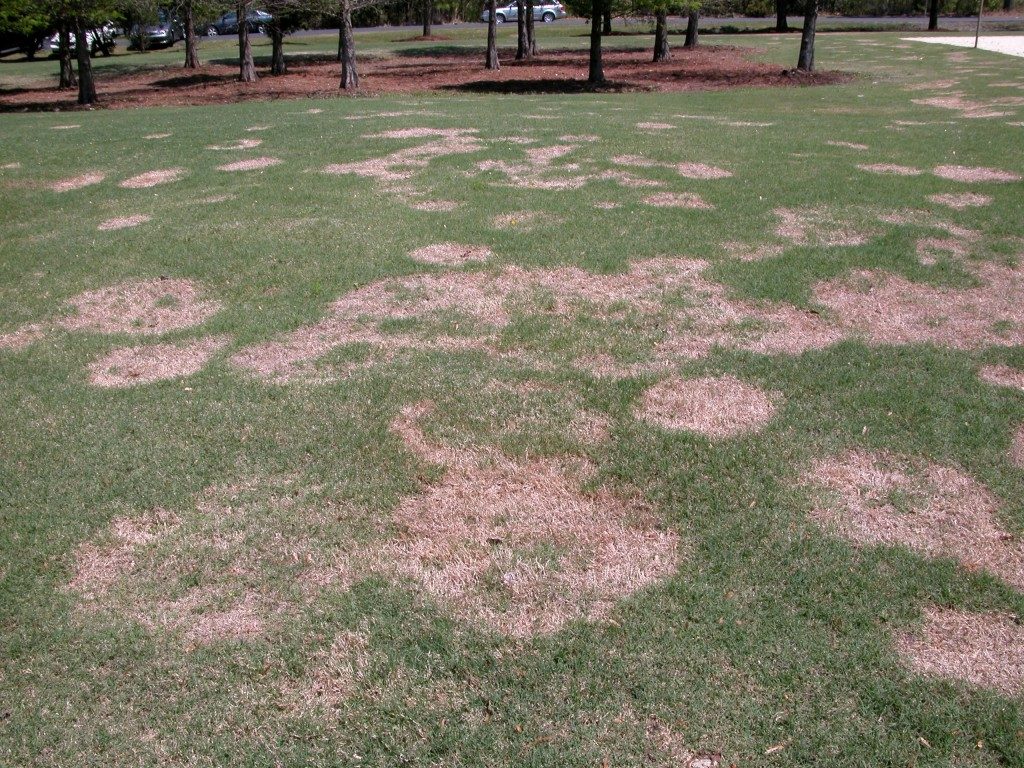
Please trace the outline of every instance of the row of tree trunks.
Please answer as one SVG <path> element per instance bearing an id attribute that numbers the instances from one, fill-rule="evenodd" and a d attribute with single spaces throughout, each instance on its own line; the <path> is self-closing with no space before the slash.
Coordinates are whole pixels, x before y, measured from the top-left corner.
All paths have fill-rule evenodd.
<path id="1" fill-rule="evenodd" d="M 354 41 L 352 29 L 351 12 L 351 0 L 341 0 L 341 27 L 339 35 L 339 56 L 342 66 L 342 73 L 340 87 L 347 90 L 352 90 L 358 88 L 359 80 L 356 66 Z"/>
<path id="2" fill-rule="evenodd" d="M 534 7 L 534 0 L 527 0 L 526 5 L 526 27 L 528 54 L 527 58 L 531 58 L 537 54 L 537 48 L 535 32 Z"/>
<path id="3" fill-rule="evenodd" d="M 818 0 L 807 0 L 802 33 L 797 69 L 801 71 L 810 72 L 814 70 L 815 37 L 818 12 Z"/>
<path id="4" fill-rule="evenodd" d="M 283 43 L 284 33 L 281 27 L 276 23 L 272 23 L 267 30 L 268 35 L 270 36 L 272 45 L 271 66 L 270 72 L 274 76 L 286 74 L 286 64 L 283 49 Z"/>
<path id="5" fill-rule="evenodd" d="M 60 63 L 59 84 L 58 89 L 63 90 L 73 88 L 78 84 L 72 61 L 72 56 L 70 40 L 70 29 L 67 21 L 62 20 L 59 27 L 59 55 Z"/>
<path id="6" fill-rule="evenodd" d="M 87 26 L 85 20 L 81 15 L 75 18 L 76 53 L 78 72 L 78 104 L 83 105 L 90 105 L 96 102 L 97 96 L 91 66 L 91 53 L 89 43 L 87 39 Z"/>
<path id="7" fill-rule="evenodd" d="M 194 15 L 194 10 L 192 0 L 187 0 L 182 4 L 183 16 L 183 22 L 185 33 L 185 62 L 184 67 L 190 69 L 197 69 L 200 65 L 197 40 L 195 32 Z"/>
<path id="8" fill-rule="evenodd" d="M 239 80 L 246 83 L 254 82 L 258 79 L 253 58 L 247 23 L 247 3 L 239 2 L 236 7 L 238 26 L 239 54 Z"/>
<path id="9" fill-rule="evenodd" d="M 699 43 L 699 10 L 695 9 L 691 9 L 688 14 L 688 19 L 685 37 L 684 47 L 689 48 L 695 48 Z"/>
<path id="10" fill-rule="evenodd" d="M 500 70 L 497 47 L 497 9 L 496 0 L 488 0 L 488 25 L 487 44 L 485 64 L 486 69 L 491 70 Z"/>
<path id="11" fill-rule="evenodd" d="M 788 0 L 776 0 L 776 15 L 777 19 L 775 28 L 777 32 L 789 32 L 790 30 L 788 23 Z"/>
<path id="12" fill-rule="evenodd" d="M 423 22 L 422 29 L 422 36 L 426 38 L 430 37 L 432 33 L 433 0 L 426 0 L 424 4 Z"/>
<path id="13" fill-rule="evenodd" d="M 659 10 L 656 14 L 656 21 L 653 60 L 655 62 L 669 61 L 671 57 L 668 40 L 667 13 L 665 10 Z"/>
<path id="14" fill-rule="evenodd" d="M 523 0 L 516 0 L 517 14 L 517 49 L 515 59 L 519 61 L 529 58 L 529 46 L 526 29 L 525 5 Z"/>
<path id="15" fill-rule="evenodd" d="M 604 82 L 604 78 L 602 58 L 602 19 L 604 7 L 604 0 L 592 0 L 591 9 L 591 26 L 588 83 L 593 84 L 600 84 Z"/>

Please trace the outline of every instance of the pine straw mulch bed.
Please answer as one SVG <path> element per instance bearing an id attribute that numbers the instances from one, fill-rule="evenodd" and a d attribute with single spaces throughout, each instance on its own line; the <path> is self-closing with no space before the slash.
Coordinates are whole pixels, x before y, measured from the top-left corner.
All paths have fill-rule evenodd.
<path id="1" fill-rule="evenodd" d="M 604 70 L 608 83 L 597 90 L 587 84 L 587 50 L 544 51 L 529 62 L 515 62 L 513 50 L 502 50 L 502 69 L 490 73 L 483 68 L 483 51 L 453 52 L 449 50 L 433 55 L 399 53 L 385 58 L 359 58 L 360 95 L 437 91 L 492 93 L 571 93 L 593 91 L 693 91 L 755 86 L 770 87 L 848 82 L 852 76 L 838 72 L 794 73 L 780 70 L 778 65 L 748 59 L 757 49 L 715 45 L 692 50 L 675 49 L 669 62 L 653 64 L 650 51 L 604 50 Z M 256 84 L 237 83 L 237 64 L 211 63 L 191 72 L 179 67 L 155 68 L 132 74 L 106 75 L 101 69 L 96 72 L 99 106 L 112 108 L 242 102 L 253 100 L 339 96 L 340 66 L 331 56 L 290 63 L 288 75 L 272 77 L 264 67 Z M 0 90 L 0 111 L 54 110 L 76 108 L 76 93 L 48 87 Z"/>

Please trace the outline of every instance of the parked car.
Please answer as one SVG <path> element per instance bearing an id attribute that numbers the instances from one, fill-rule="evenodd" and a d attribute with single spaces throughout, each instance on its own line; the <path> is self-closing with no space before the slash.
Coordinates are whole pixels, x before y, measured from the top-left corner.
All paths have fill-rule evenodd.
<path id="1" fill-rule="evenodd" d="M 237 34 L 239 27 L 238 18 L 236 12 L 227 12 L 216 21 L 209 25 L 206 29 L 202 30 L 205 35 L 212 35 Z M 260 10 L 249 10 L 246 15 L 246 26 L 250 32 L 262 34 L 266 31 L 266 27 L 273 21 L 273 15 Z"/>
<path id="2" fill-rule="evenodd" d="M 185 39 L 184 25 L 177 15 L 161 8 L 158 12 L 156 24 L 137 25 L 131 29 L 130 40 L 133 48 L 142 48 L 143 40 L 146 48 L 163 47 L 172 47 L 177 41 Z"/>
<path id="3" fill-rule="evenodd" d="M 86 30 L 86 41 L 90 49 L 90 54 L 94 56 L 99 52 L 108 57 L 112 53 L 116 45 L 116 39 L 117 29 L 113 22 L 108 22 L 104 25 Z M 60 49 L 60 37 L 58 32 L 48 39 L 47 46 L 53 55 L 59 55 Z M 69 42 L 73 54 L 76 46 L 76 36 L 72 32 L 69 36 Z"/>
<path id="4" fill-rule="evenodd" d="M 535 20 L 549 23 L 567 16 L 564 6 L 559 2 L 544 2 L 544 0 L 539 0 L 533 7 L 533 16 Z M 497 24 L 518 20 L 518 8 L 514 0 L 506 5 L 499 3 L 495 16 Z M 482 21 L 489 21 L 489 11 L 485 8 L 480 17 Z"/>

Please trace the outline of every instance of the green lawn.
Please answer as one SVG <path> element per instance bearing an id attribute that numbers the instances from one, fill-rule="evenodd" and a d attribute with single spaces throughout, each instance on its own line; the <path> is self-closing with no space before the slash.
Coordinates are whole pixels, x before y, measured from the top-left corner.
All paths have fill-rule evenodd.
<path id="1" fill-rule="evenodd" d="M 854 543 L 815 519 L 824 494 L 806 479 L 816 463 L 858 451 L 951 467 L 987 489 L 1009 552 L 1024 534 L 1024 469 L 1011 458 L 1014 435 L 1024 421 L 1024 392 L 979 379 L 982 365 L 1024 366 L 1016 319 L 986 315 L 963 336 L 943 336 L 940 315 L 913 326 L 925 339 L 871 338 L 868 321 L 823 302 L 821 289 L 886 273 L 906 281 L 906 301 L 940 290 L 955 324 L 960 300 L 1024 257 L 1024 198 L 1021 181 L 958 183 L 931 172 L 943 164 L 1024 173 L 1024 59 L 901 42 L 897 34 L 822 35 L 818 67 L 859 73 L 850 85 L 708 93 L 500 97 L 432 95 L 0 116 L 0 765 L 682 766 L 694 754 L 721 754 L 721 765 L 1024 766 L 1023 694 L 915 672 L 897 650 L 902 636 L 919 632 L 933 607 L 1024 616 L 1019 561 L 998 572 L 906 547 Z M 675 543 L 666 567 L 594 608 L 575 595 L 536 596 L 574 574 L 573 539 L 554 529 L 526 547 L 475 531 L 446 556 L 416 561 L 427 572 L 494 551 L 492 567 L 473 582 L 473 600 L 447 597 L 408 568 L 411 549 L 446 536 L 479 513 L 501 531 L 517 513 L 582 500 L 581 542 L 612 508 L 618 525 Z M 729 307 L 780 308 L 843 331 L 831 343 L 785 352 L 745 343 L 763 330 L 756 309 L 694 355 L 671 353 L 671 341 L 700 341 L 707 294 L 686 281 L 631 295 L 630 266 L 652 259 L 706 260 L 701 277 Z M 772 418 L 754 430 L 723 438 L 662 427 L 637 416 L 649 388 L 668 379 L 731 376 L 771 394 Z M 192 281 L 210 310 L 157 335 L 134 323 L 108 333 L 68 306 L 80 293 L 158 277 Z M 109 389 L 90 384 L 90 366 L 105 355 L 138 345 L 187 343 L 212 335 L 222 342 L 192 375 Z M 440 141 L 443 147 L 392 182 L 322 170 Z M 533 620 L 562 605 L 568 617 L 547 631 L 508 631 L 502 619 L 522 607 L 508 574 L 537 574 Z M 313 340 L 335 339 L 267 377 L 240 363 L 284 340 L 293 353 L 311 327 Z M 488 247 L 487 262 L 445 267 L 413 261 L 412 251 L 442 241 Z M 759 48 L 765 59 L 792 67 L 799 36 L 714 39 Z M 826 219 L 795 239 L 779 231 L 779 208 Z M 323 320 L 351 295 L 362 297 L 345 317 L 375 332 L 347 335 Z M 47 76 L 53 62 L 0 66 L 0 84 Z M 118 186 L 137 173 L 182 168 L 178 180 L 143 189 Z M 643 199 L 655 193 L 697 194 L 708 208 L 655 207 Z M 693 179 L 665 166 L 696 162 L 730 171 L 727 178 Z M 472 129 L 460 138 L 371 135 L 410 128 Z M 969 192 L 992 200 L 958 211 L 928 197 Z M 259 156 L 282 161 L 261 171 L 223 172 L 216 166 Z M 396 32 L 360 38 L 360 53 L 388 54 Z M 51 184 L 89 172 L 105 174 L 101 182 L 58 193 Z M 922 171 L 908 176 L 864 172 L 857 164 L 894 164 Z M 913 519 L 922 502 L 899 491 L 887 501 Z M 294 40 L 288 51 L 330 50 L 331 38 Z M 951 239 L 932 261 L 919 258 L 919 241 Z M 6 335 L 36 323 L 39 339 L 17 346 Z M 148 215 L 140 226 L 106 231 L 103 221 Z M 545 167 L 530 150 L 571 145 Z M 960 109 L 913 103 L 958 93 Z M 546 46 L 586 41 L 544 28 Z M 206 59 L 230 54 L 227 41 L 203 45 Z M 258 148 L 212 150 L 240 139 L 260 139 Z M 406 406 L 434 403 L 410 428 Z M 456 204 L 450 212 L 414 208 L 427 200 Z M 1019 281 L 1000 297 L 1024 307 Z M 622 375 L 597 375 L 592 360 L 602 359 Z M 744 261 L 731 242 L 769 255 Z M 622 165 L 623 154 L 665 165 Z M 498 305 L 475 305 L 478 285 Z M 510 504 L 501 489 L 526 482 Z M 478 163 L 504 160 L 512 174 Z M 431 296 L 455 295 L 429 312 Z M 156 310 L 188 309 L 162 298 Z"/>

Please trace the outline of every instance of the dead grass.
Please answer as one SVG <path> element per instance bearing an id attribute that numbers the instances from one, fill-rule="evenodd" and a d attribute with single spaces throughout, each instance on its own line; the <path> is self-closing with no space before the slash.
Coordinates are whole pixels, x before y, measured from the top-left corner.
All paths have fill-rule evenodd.
<path id="1" fill-rule="evenodd" d="M 89 366 L 89 382 L 96 386 L 107 388 L 121 388 L 186 377 L 197 373 L 210 359 L 214 354 L 228 343 L 228 337 L 210 337 L 185 343 L 175 344 L 161 344 L 118 349 L 92 362 Z"/>
<path id="2" fill-rule="evenodd" d="M 263 143 L 263 139 L 251 138 L 244 138 L 236 140 L 230 144 L 220 145 L 210 145 L 205 148 L 210 150 L 223 151 L 242 150 L 255 148 L 259 146 Z"/>
<path id="3" fill-rule="evenodd" d="M 732 241 L 722 243 L 723 249 L 733 258 L 747 262 L 758 261 L 779 256 L 784 252 L 784 247 L 776 244 L 761 244 L 756 246 L 745 243 Z"/>
<path id="4" fill-rule="evenodd" d="M 676 534 L 655 529 L 649 511 L 639 502 L 619 497 L 603 487 L 587 494 L 579 489 L 589 470 L 584 464 L 549 459 L 518 462 L 496 452 L 462 451 L 430 442 L 418 422 L 432 411 L 431 403 L 421 403 L 404 408 L 392 428 L 419 459 L 445 466 L 445 478 L 398 505 L 393 518 L 401 533 L 396 541 L 384 546 L 377 556 L 377 569 L 414 581 L 433 598 L 459 616 L 519 638 L 555 631 L 576 619 L 600 620 L 609 614 L 616 601 L 671 575 L 679 560 L 679 542 Z"/>
<path id="5" fill-rule="evenodd" d="M 810 245 L 826 247 L 847 246 L 858 246 L 867 242 L 871 233 L 854 228 L 835 213 L 825 208 L 811 208 L 797 209 L 777 208 L 773 213 L 780 219 L 775 231 L 777 235 L 797 245 Z"/>
<path id="6" fill-rule="evenodd" d="M 697 162 L 667 163 L 656 161 L 637 155 L 617 155 L 612 158 L 613 163 L 624 166 L 646 168 L 665 168 L 674 170 L 681 176 L 692 179 L 707 180 L 713 180 L 733 177 L 732 172 L 718 167 Z"/>
<path id="7" fill-rule="evenodd" d="M 446 242 L 421 247 L 409 253 L 409 257 L 415 261 L 427 264 L 449 266 L 463 266 L 467 264 L 480 263 L 487 261 L 494 255 L 491 249 L 485 246 L 469 245 Z"/>
<path id="8" fill-rule="evenodd" d="M 100 223 L 96 228 L 100 231 L 113 231 L 128 228 L 132 228 L 148 222 L 153 218 L 149 215 L 145 214 L 138 214 L 126 217 L 117 217 L 106 220 Z"/>
<path id="9" fill-rule="evenodd" d="M 979 287 L 967 288 L 940 287 L 919 283 L 913 283 L 902 277 L 874 271 L 858 271 L 845 278 L 819 283 L 814 292 L 817 301 L 832 310 L 833 322 L 848 335 L 861 337 L 875 344 L 933 343 L 957 349 L 975 349 L 987 346 L 1013 346 L 1024 344 L 1024 306 L 1017 298 L 1024 289 L 1024 268 L 985 263 L 972 267 L 982 283 Z"/>
<path id="10" fill-rule="evenodd" d="M 490 222 L 491 227 L 500 230 L 508 230 L 529 231 L 536 222 L 548 215 L 540 211 L 518 211 L 494 216 Z"/>
<path id="11" fill-rule="evenodd" d="M 873 164 L 861 164 L 856 167 L 864 171 L 879 174 L 905 176 L 916 176 L 921 175 L 922 171 L 917 168 L 897 164 L 887 163 L 877 163 Z"/>
<path id="12" fill-rule="evenodd" d="M 980 207 L 990 205 L 994 199 L 990 196 L 977 193 L 947 193 L 928 196 L 929 201 L 952 208 L 956 210 L 962 210 L 973 207 Z"/>
<path id="13" fill-rule="evenodd" d="M 286 686 L 282 692 L 282 697 L 289 708 L 301 712 L 329 711 L 338 709 L 343 703 L 354 695 L 363 681 L 372 660 L 369 644 L 369 638 L 365 632 L 346 630 L 337 634 L 330 647 L 318 653 L 312 660 L 305 676 L 293 685 Z"/>
<path id="14" fill-rule="evenodd" d="M 169 183 L 179 180 L 185 173 L 184 168 L 171 168 L 169 169 L 156 170 L 137 175 L 120 182 L 119 187 L 130 189 L 135 189 L 148 188 L 162 184 Z"/>
<path id="15" fill-rule="evenodd" d="M 999 386 L 1024 390 L 1024 370 L 1017 369 L 1004 365 L 989 365 L 982 368 L 979 374 L 981 380 Z"/>
<path id="16" fill-rule="evenodd" d="M 88 186 L 100 183 L 106 178 L 106 174 L 102 172 L 92 172 L 61 180 L 55 183 L 50 187 L 56 192 L 64 192 L 76 190 Z"/>
<path id="17" fill-rule="evenodd" d="M 0 335 L 0 350 L 19 351 L 45 337 L 45 330 L 43 326 L 38 324 L 29 324 L 7 334 Z"/>
<path id="18" fill-rule="evenodd" d="M 824 143 L 829 146 L 851 149 L 859 151 L 864 151 L 869 150 L 869 146 L 865 144 L 846 141 L 829 140 Z"/>
<path id="19" fill-rule="evenodd" d="M 776 393 L 769 393 L 729 376 L 692 379 L 669 378 L 648 389 L 635 411 L 638 418 L 670 430 L 682 430 L 694 432 L 713 438 L 725 438 L 761 430 L 771 419 L 781 396 Z"/>
<path id="20" fill-rule="evenodd" d="M 656 207 L 663 207 L 693 209 L 710 210 L 715 207 L 704 200 L 698 195 L 694 193 L 681 193 L 661 192 L 643 198 L 643 203 Z"/>
<path id="21" fill-rule="evenodd" d="M 199 325 L 219 310 L 221 305 L 217 301 L 201 299 L 201 289 L 194 282 L 184 279 L 160 279 L 131 281 L 100 289 L 85 292 L 69 300 L 68 304 L 76 310 L 75 314 L 61 319 L 58 324 L 68 330 L 84 330 L 102 333 L 159 334 Z"/>
<path id="22" fill-rule="evenodd" d="M 941 165 L 932 170 L 935 175 L 945 179 L 962 182 L 977 183 L 1012 182 L 1021 180 L 1021 175 L 1014 172 L 991 168 L 979 167 L 971 167 L 955 165 Z"/>
<path id="23" fill-rule="evenodd" d="M 916 250 L 918 259 L 923 265 L 930 266 L 936 264 L 940 257 L 949 257 L 962 258 L 967 255 L 967 248 L 962 240 L 954 238 L 921 238 L 916 241 Z"/>
<path id="24" fill-rule="evenodd" d="M 929 106 L 957 111 L 960 117 L 968 119 L 993 118 L 1011 116 L 1015 112 L 998 109 L 998 103 L 1008 103 L 1003 99 L 998 99 L 985 102 L 966 99 L 962 93 L 956 93 L 945 96 L 940 96 L 924 99 L 916 99 L 912 100 L 914 104 Z"/>
<path id="25" fill-rule="evenodd" d="M 411 203 L 410 207 L 415 210 L 429 212 L 451 212 L 457 210 L 461 204 L 455 201 L 443 200 L 425 200 L 417 202 Z"/>
<path id="26" fill-rule="evenodd" d="M 474 153 L 486 147 L 481 140 L 475 136 L 475 129 L 407 129 L 415 135 L 425 134 L 435 138 L 430 142 L 392 152 L 383 156 L 355 162 L 330 165 L 324 168 L 324 173 L 341 175 L 352 174 L 386 184 L 411 179 L 420 171 L 428 166 L 431 160 L 446 156 Z M 395 138 L 394 133 L 375 135 Z"/>
<path id="27" fill-rule="evenodd" d="M 920 632 L 902 634 L 897 640 L 897 650 L 906 663 L 920 674 L 964 682 L 972 686 L 992 689 L 1011 697 L 1019 695 L 1024 689 L 1024 625 L 1019 617 L 1011 614 L 989 613 L 973 613 L 930 606 L 924 613 L 925 623 Z"/>
<path id="28" fill-rule="evenodd" d="M 115 519 L 111 522 L 107 540 L 99 544 L 87 541 L 76 549 L 74 575 L 68 585 L 69 589 L 77 593 L 88 603 L 93 603 L 102 599 L 115 584 L 130 574 L 135 565 L 137 551 L 177 528 L 180 522 L 176 514 L 157 508 L 134 518 L 123 517 Z"/>
<path id="29" fill-rule="evenodd" d="M 671 124 L 660 122 L 640 122 L 636 124 L 636 129 L 647 131 L 653 131 L 670 130 L 675 128 L 675 126 Z"/>
<path id="30" fill-rule="evenodd" d="M 666 327 L 665 336 L 646 367 L 657 371 L 673 360 L 705 356 L 714 345 L 736 346 L 756 352 L 798 354 L 806 349 L 824 347 L 842 338 L 840 329 L 828 325 L 819 315 L 786 305 L 755 304 L 728 298 L 723 287 L 704 279 L 705 262 L 682 259 L 654 259 L 634 263 L 626 274 L 596 275 L 571 266 L 550 270 L 505 267 L 501 271 L 423 275 L 386 279 L 351 292 L 332 304 L 325 319 L 284 336 L 244 349 L 231 359 L 234 363 L 272 381 L 283 382 L 309 372 L 308 364 L 338 346 L 368 344 L 375 350 L 371 363 L 385 362 L 399 349 L 481 350 L 497 353 L 498 333 L 509 323 L 513 307 L 528 306 L 536 294 L 550 296 L 554 304 L 543 310 L 568 319 L 578 312 L 605 315 L 625 307 Z M 465 317 L 464 327 L 472 333 L 455 336 L 436 333 L 385 333 L 378 328 L 384 321 L 403 320 L 428 321 L 443 313 L 456 313 Z M 691 299 L 685 307 L 666 307 L 666 296 L 682 292 Z"/>
<path id="31" fill-rule="evenodd" d="M 217 170 L 227 172 L 239 172 L 265 169 L 279 164 L 283 161 L 277 158 L 264 156 L 262 157 L 248 159 L 217 166 Z"/>
<path id="32" fill-rule="evenodd" d="M 1010 534 L 1000 526 L 996 516 L 1000 505 L 987 488 L 956 468 L 883 453 L 873 454 L 854 451 L 841 456 L 815 461 L 805 476 L 805 482 L 826 488 L 828 496 L 822 497 L 812 512 L 813 519 L 856 544 L 904 546 L 930 557 L 949 557 L 957 560 L 968 570 L 986 570 L 1019 590 L 1024 590 L 1024 541 Z"/>

